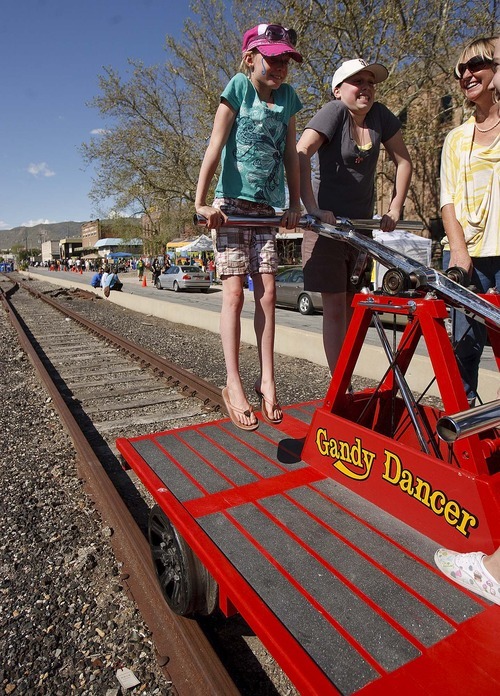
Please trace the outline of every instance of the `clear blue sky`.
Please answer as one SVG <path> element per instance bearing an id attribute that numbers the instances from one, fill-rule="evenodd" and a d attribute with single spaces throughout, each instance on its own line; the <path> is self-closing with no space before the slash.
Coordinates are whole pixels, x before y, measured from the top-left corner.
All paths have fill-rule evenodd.
<path id="1" fill-rule="evenodd" d="M 98 93 L 98 78 L 104 66 L 111 66 L 125 76 L 128 69 L 127 58 L 139 59 L 149 66 L 165 60 L 164 43 L 167 34 L 180 37 L 184 20 L 190 15 L 189 0 L 3 0 L 0 25 L 0 52 L 2 104 L 0 110 L 0 230 L 39 222 L 86 221 L 97 216 L 88 197 L 93 171 L 85 171 L 79 148 L 81 143 L 89 140 L 93 130 L 103 127 L 98 113 L 85 105 Z"/>

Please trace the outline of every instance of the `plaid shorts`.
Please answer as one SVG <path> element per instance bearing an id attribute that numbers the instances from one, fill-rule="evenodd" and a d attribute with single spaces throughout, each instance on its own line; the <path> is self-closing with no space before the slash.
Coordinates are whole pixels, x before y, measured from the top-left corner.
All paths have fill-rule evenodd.
<path id="1" fill-rule="evenodd" d="M 259 273 L 267 273 L 276 274 L 278 266 L 278 258 L 276 246 L 276 239 L 277 228 L 269 227 L 252 227 L 224 227 L 212 231 L 215 250 L 215 262 L 219 276 L 252 275 Z M 219 209 L 227 215 L 241 216 L 272 217 L 276 215 L 274 208 L 266 204 L 258 203 L 241 199 L 225 198 L 216 198 L 213 203 L 214 207 Z"/>

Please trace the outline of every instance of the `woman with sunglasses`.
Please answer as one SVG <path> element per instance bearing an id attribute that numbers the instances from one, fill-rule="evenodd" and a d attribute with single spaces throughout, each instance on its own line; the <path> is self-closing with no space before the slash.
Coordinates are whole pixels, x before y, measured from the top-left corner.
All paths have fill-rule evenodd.
<path id="1" fill-rule="evenodd" d="M 474 111 L 467 121 L 450 132 L 445 139 L 441 161 L 441 211 L 445 231 L 443 267 L 460 267 L 466 270 L 478 292 L 484 293 L 493 288 L 500 289 L 500 113 L 492 83 L 495 37 L 475 39 L 465 47 L 453 72 L 464 95 L 466 105 Z M 487 337 L 485 326 L 458 312 L 454 312 L 453 331 L 456 355 L 468 400 L 471 405 L 475 404 L 480 360 Z"/>
<path id="2" fill-rule="evenodd" d="M 227 382 L 222 394 L 228 415 L 237 427 L 246 430 L 255 430 L 259 423 L 246 396 L 239 371 L 240 334 L 240 318 L 244 299 L 243 282 L 249 273 L 253 281 L 255 305 L 254 323 L 260 363 L 260 374 L 255 384 L 255 390 L 260 401 L 262 417 L 271 424 L 281 423 L 283 413 L 277 400 L 274 373 L 275 281 L 278 259 L 275 239 L 277 230 L 269 227 L 220 227 L 228 215 L 267 217 L 275 215 L 275 208 L 285 208 L 284 173 L 287 180 L 289 195 L 289 206 L 281 218 L 281 225 L 292 230 L 299 223 L 301 213 L 298 157 L 296 151 L 295 114 L 303 107 L 293 88 L 285 83 L 290 59 L 302 63 L 302 57 L 295 47 L 296 33 L 279 25 L 261 24 L 245 32 L 243 39 L 241 72 L 232 78 L 221 95 L 221 102 L 216 113 L 211 138 L 200 171 L 195 201 L 196 211 L 207 219 L 207 227 L 216 229 L 215 261 L 222 284 L 222 304 L 220 330 L 227 372 Z M 220 160 L 222 165 L 213 205 L 206 205 L 209 187 Z"/>

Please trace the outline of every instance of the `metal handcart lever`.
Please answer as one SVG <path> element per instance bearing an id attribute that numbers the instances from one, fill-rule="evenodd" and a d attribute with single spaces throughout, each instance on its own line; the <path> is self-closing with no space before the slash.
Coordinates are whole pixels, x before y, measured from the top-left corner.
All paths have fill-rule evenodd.
<path id="1" fill-rule="evenodd" d="M 297 227 L 310 230 L 335 240 L 347 242 L 362 252 L 367 253 L 386 268 L 390 269 L 384 278 L 383 290 L 388 294 L 397 294 L 403 290 L 420 289 L 433 292 L 441 299 L 451 306 L 483 323 L 489 322 L 493 329 L 500 329 L 500 309 L 488 302 L 468 288 L 452 279 L 459 276 L 459 269 L 451 269 L 450 276 L 422 264 L 396 250 L 392 249 L 357 231 L 379 229 L 379 221 L 374 219 L 369 220 L 338 218 L 335 225 L 324 224 L 311 215 L 301 216 Z M 229 216 L 223 226 L 228 227 L 248 226 L 259 227 L 279 227 L 281 217 Z M 401 221 L 397 223 L 396 228 L 411 231 L 423 230 L 423 226 L 419 221 Z M 194 224 L 201 226 L 206 224 L 205 217 L 194 214 Z"/>

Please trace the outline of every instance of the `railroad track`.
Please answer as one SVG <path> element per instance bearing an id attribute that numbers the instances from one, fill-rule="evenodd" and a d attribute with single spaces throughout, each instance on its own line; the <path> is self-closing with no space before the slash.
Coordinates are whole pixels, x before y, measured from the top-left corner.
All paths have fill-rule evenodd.
<path id="1" fill-rule="evenodd" d="M 204 380 L 78 314 L 65 304 L 22 283 L 17 283 L 5 291 L 3 282 L 0 297 L 26 353 L 35 367 L 72 439 L 79 460 L 79 473 L 85 481 L 104 522 L 113 530 L 111 541 L 116 556 L 123 564 L 125 586 L 134 599 L 153 636 L 159 655 L 159 663 L 177 694 L 239 694 L 236 687 L 198 624 L 176 616 L 166 606 L 158 584 L 144 530 L 148 513 L 148 501 L 140 487 L 118 464 L 114 442 L 117 435 L 126 431 L 131 434 L 183 425 L 220 417 L 221 398 L 220 390 Z"/>

